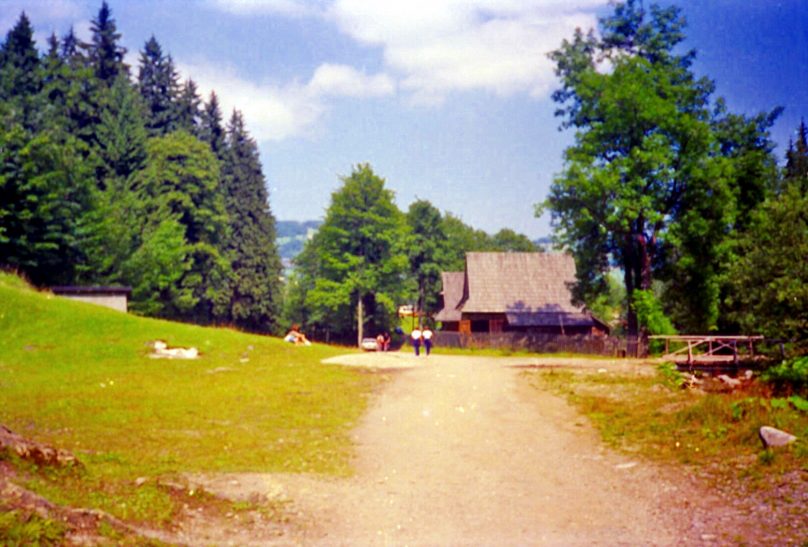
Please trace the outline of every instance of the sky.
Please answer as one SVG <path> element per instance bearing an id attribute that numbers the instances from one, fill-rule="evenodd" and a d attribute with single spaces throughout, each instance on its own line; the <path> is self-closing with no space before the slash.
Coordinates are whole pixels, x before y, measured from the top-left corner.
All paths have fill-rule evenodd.
<path id="1" fill-rule="evenodd" d="M 280 221 L 322 219 L 335 191 L 358 163 L 368 163 L 395 193 L 397 205 L 404 211 L 419 198 L 490 234 L 506 227 L 534 238 L 551 234 L 549 214 L 536 219 L 535 205 L 545 199 L 554 176 L 561 171 L 563 150 L 573 142 L 571 131 L 560 131 L 550 94 L 558 86 L 547 55 L 577 28 L 596 28 L 597 18 L 612 11 L 607 0 L 107 0 L 135 75 L 139 53 L 152 35 L 173 58 L 183 78 L 193 78 L 205 97 L 214 89 L 227 114 L 235 107 L 244 113 L 248 129 L 258 143 L 269 192 L 271 210 Z M 802 117 L 808 117 L 808 0 L 678 0 L 688 23 L 684 47 L 699 52 L 693 71 L 716 81 L 716 96 L 724 97 L 731 112 L 751 115 L 781 106 L 785 109 L 772 131 L 780 161 Z M 41 49 L 51 32 L 63 36 L 72 25 L 81 39 L 90 38 L 90 21 L 96 16 L 102 0 L 0 0 L 0 31 L 4 36 L 25 9 Z"/>

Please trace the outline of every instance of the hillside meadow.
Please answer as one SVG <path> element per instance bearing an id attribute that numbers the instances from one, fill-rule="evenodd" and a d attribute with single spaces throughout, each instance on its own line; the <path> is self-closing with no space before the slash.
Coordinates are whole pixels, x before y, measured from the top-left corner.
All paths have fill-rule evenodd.
<path id="1" fill-rule="evenodd" d="M 0 423 L 28 439 L 71 451 L 83 464 L 77 470 L 39 470 L 0 452 L 0 459 L 9 461 L 27 476 L 26 487 L 58 504 L 101 509 L 124 520 L 154 524 L 169 524 L 178 502 L 158 482 L 174 480 L 187 472 L 230 472 L 234 471 L 301 472 L 348 475 L 351 447 L 347 433 L 364 411 L 368 396 L 384 378 L 352 369 L 322 365 L 320 360 L 351 350 L 315 344 L 309 347 L 289 345 L 276 338 L 252 335 L 225 328 L 207 328 L 133 316 L 35 291 L 13 275 L 0 275 Z M 201 358 L 194 360 L 150 359 L 154 340 L 163 340 L 173 347 L 197 347 Z"/>

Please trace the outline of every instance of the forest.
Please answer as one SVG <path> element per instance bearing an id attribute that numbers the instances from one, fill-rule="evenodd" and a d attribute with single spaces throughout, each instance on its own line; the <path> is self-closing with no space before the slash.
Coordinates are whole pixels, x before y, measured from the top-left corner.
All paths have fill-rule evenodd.
<path id="1" fill-rule="evenodd" d="M 386 182 L 369 164 L 355 164 L 334 192 L 321 225 L 296 257 L 294 270 L 285 276 L 278 246 L 277 229 L 257 146 L 240 111 L 223 114 L 215 91 L 202 99 L 193 80 L 182 81 L 172 59 L 153 36 L 144 44 L 136 67 L 127 66 L 115 18 L 105 1 L 92 21 L 90 41 L 82 42 L 72 30 L 62 37 L 52 35 L 41 49 L 35 43 L 32 23 L 23 12 L 0 46 L 0 266 L 23 275 L 36 285 L 122 285 L 132 287 L 131 309 L 138 314 L 204 324 L 227 325 L 254 332 L 277 333 L 294 322 L 323 339 L 348 341 L 357 337 L 357 312 L 368 331 L 392 328 L 401 303 L 429 313 L 438 309 L 441 271 L 460 271 L 467 251 L 541 251 L 526 237 L 506 228 L 492 235 L 468 226 L 458 217 L 419 199 L 402 212 Z M 581 30 L 550 54 L 560 84 L 553 97 L 562 128 L 576 135 L 545 201 L 537 205 L 537 214 L 551 214 L 556 248 L 574 254 L 578 275 L 574 297 L 613 326 L 613 333 L 756 333 L 806 346 L 808 323 L 808 131 L 802 122 L 782 159 L 768 133 L 782 109 L 750 115 L 730 112 L 710 79 L 693 73 L 694 51 L 680 51 L 686 24 L 679 8 L 644 7 L 640 1 L 627 0 L 602 19 L 598 32 Z"/>

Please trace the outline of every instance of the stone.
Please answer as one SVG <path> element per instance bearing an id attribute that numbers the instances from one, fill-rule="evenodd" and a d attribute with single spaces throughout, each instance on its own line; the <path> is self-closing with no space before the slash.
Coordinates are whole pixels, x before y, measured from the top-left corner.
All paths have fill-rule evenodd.
<path id="1" fill-rule="evenodd" d="M 742 382 L 740 380 L 732 378 L 725 374 L 718 375 L 719 380 L 725 384 L 731 387 L 736 387 L 740 386 Z"/>
<path id="2" fill-rule="evenodd" d="M 759 436 L 765 448 L 786 446 L 796 441 L 797 437 L 791 434 L 769 426 L 762 426 L 759 431 Z"/>

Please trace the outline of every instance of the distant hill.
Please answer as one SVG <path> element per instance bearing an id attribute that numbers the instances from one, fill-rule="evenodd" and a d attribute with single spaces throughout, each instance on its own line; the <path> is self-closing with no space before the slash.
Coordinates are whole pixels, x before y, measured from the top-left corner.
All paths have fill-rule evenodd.
<path id="1" fill-rule="evenodd" d="M 319 228 L 322 224 L 322 220 L 312 220 L 308 221 L 277 221 L 276 226 L 278 250 L 284 265 L 288 267 L 294 257 L 301 252 L 305 243 Z"/>
<path id="2" fill-rule="evenodd" d="M 539 249 L 543 249 L 545 251 L 553 251 L 553 242 L 551 236 L 544 236 L 539 238 L 532 240 L 533 244 Z"/>

